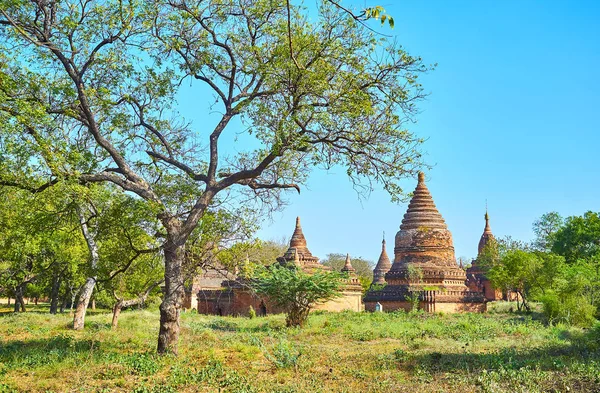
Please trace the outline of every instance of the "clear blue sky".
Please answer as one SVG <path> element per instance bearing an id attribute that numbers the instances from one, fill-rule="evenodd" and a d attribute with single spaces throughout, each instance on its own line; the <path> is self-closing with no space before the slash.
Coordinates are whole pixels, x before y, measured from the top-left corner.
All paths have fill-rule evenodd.
<path id="1" fill-rule="evenodd" d="M 556 211 L 565 216 L 600 210 L 600 1 L 501 0 L 485 1 L 414 0 L 390 1 L 366 0 L 368 5 L 381 4 L 395 18 L 396 29 L 383 28 L 382 32 L 394 34 L 411 54 L 422 56 L 426 63 L 438 63 L 437 69 L 423 78 L 424 87 L 432 94 L 421 104 L 422 112 L 412 130 L 428 140 L 424 146 L 426 161 L 435 167 L 427 173 L 428 186 L 440 211 L 453 234 L 456 256 L 474 257 L 484 225 L 483 217 L 487 198 L 492 229 L 496 235 L 528 240 L 532 238 L 531 223 L 545 212 Z M 258 235 L 264 239 L 290 237 L 293 230 L 295 217 L 300 215 L 310 251 L 321 258 L 334 251 L 376 260 L 379 254 L 382 231 L 386 233 L 389 255 L 393 254 L 393 241 L 407 204 L 394 205 L 383 191 L 375 191 L 367 201 L 359 201 L 343 170 L 327 173 L 315 173 L 301 195 L 290 194 L 290 204 L 284 212 L 275 214 L 273 222 L 267 222 Z M 407 191 L 413 190 L 417 179 L 405 183 Z M 364 0 L 344 2 L 361 8 Z"/>

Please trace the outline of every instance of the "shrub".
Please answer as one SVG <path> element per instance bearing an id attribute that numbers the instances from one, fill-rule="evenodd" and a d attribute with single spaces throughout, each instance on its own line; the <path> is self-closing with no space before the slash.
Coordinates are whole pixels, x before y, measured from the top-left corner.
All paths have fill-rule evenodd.
<path id="1" fill-rule="evenodd" d="M 258 272 L 251 285 L 257 293 L 266 296 L 275 304 L 286 311 L 286 323 L 288 327 L 304 325 L 311 309 L 314 305 L 340 296 L 341 280 L 342 276 L 336 273 L 324 271 L 320 271 L 310 274 L 303 271 L 292 265 L 285 266 L 273 265 Z"/>
<path id="2" fill-rule="evenodd" d="M 594 315 L 597 309 L 586 300 L 583 296 L 573 295 L 560 296 L 555 293 L 550 293 L 541 297 L 541 301 L 543 305 L 543 314 L 550 323 L 562 323 L 584 327 L 591 327 L 595 321 Z"/>

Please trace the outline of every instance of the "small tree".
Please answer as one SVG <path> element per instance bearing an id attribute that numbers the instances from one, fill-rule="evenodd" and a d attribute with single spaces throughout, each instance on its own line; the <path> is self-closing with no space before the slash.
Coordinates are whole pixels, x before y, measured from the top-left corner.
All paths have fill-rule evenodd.
<path id="1" fill-rule="evenodd" d="M 291 266 L 283 266 L 276 264 L 259 271 L 251 284 L 256 293 L 266 296 L 271 302 L 285 311 L 286 315 L 286 323 L 287 327 L 298 326 L 303 326 L 307 319 L 310 311 L 317 303 L 333 299 L 340 296 L 342 274 L 325 271 L 320 271 L 310 274 Z"/>

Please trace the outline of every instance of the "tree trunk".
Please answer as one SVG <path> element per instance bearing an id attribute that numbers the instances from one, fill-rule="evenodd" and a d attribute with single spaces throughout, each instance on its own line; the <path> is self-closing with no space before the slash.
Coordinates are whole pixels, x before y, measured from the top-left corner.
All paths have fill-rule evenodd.
<path id="1" fill-rule="evenodd" d="M 159 354 L 172 353 L 177 355 L 178 351 L 179 323 L 179 316 L 184 294 L 184 283 L 182 271 L 183 253 L 183 246 L 167 241 L 164 248 L 165 266 L 165 287 L 163 296 L 163 300 L 160 306 L 160 326 L 157 350 Z"/>
<path id="2" fill-rule="evenodd" d="M 96 309 L 96 303 L 95 299 L 92 299 L 91 302 L 91 309 L 94 310 Z"/>
<path id="3" fill-rule="evenodd" d="M 73 325 L 73 330 L 82 330 L 84 327 L 84 322 L 87 308 L 89 304 L 96 282 L 96 277 L 89 277 L 86 281 L 81 290 L 76 309 L 74 316 Z"/>
<path id="4" fill-rule="evenodd" d="M 55 272 L 52 283 L 50 299 L 50 312 L 51 314 L 55 314 L 57 313 L 58 305 L 58 301 L 60 289 L 61 280 L 59 274 Z"/>
<path id="5" fill-rule="evenodd" d="M 16 287 L 14 291 L 15 293 L 15 299 L 14 312 L 26 312 L 26 308 L 24 298 L 23 296 L 24 292 L 24 286 L 25 285 L 21 284 Z"/>
<path id="6" fill-rule="evenodd" d="M 112 328 L 112 329 L 116 329 L 118 325 L 118 320 L 122 307 L 123 302 L 119 299 L 114 306 L 113 309 Z"/>
<path id="7" fill-rule="evenodd" d="M 118 319 L 122 309 L 126 307 L 131 307 L 135 305 L 143 304 L 146 300 L 151 291 L 163 282 L 163 280 L 158 280 L 160 281 L 155 282 L 148 286 L 148 287 L 144 293 L 139 295 L 138 298 L 127 300 L 120 298 L 115 294 L 114 296 L 117 300 L 113 308 L 113 312 L 112 327 L 114 330 L 118 325 Z"/>
<path id="8" fill-rule="evenodd" d="M 10 307 L 10 303 L 11 299 L 9 295 L 8 300 L 8 304 Z"/>
<path id="9" fill-rule="evenodd" d="M 73 288 L 70 289 L 71 293 L 71 297 L 70 302 L 68 305 L 69 308 L 71 313 L 73 312 L 73 308 L 75 303 L 76 295 L 77 297 L 77 292 L 73 290 Z"/>
<path id="10" fill-rule="evenodd" d="M 73 329 L 78 330 L 82 330 L 84 327 L 84 322 L 86 311 L 96 283 L 96 276 L 86 278 L 86 282 L 83 286 L 81 291 L 73 321 Z M 89 230 L 88 226 L 88 222 L 81 208 L 77 206 L 77 212 L 79 217 L 81 230 L 89 250 L 90 256 L 90 267 L 92 272 L 95 272 L 98 265 L 99 257 L 98 247 L 95 238 L 96 233 Z"/>

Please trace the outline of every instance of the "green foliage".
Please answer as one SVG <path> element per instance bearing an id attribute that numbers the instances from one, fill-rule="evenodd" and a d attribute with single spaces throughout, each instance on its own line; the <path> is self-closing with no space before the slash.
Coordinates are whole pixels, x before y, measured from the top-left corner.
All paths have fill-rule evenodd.
<path id="1" fill-rule="evenodd" d="M 577 294 L 570 294 L 549 292 L 539 298 L 543 305 L 543 312 L 550 323 L 563 323 L 569 325 L 573 325 L 585 327 L 591 327 L 596 321 L 595 317 L 596 309 L 585 297 Z"/>
<path id="2" fill-rule="evenodd" d="M 555 241 L 555 237 L 560 228 L 564 225 L 565 220 L 556 212 L 551 212 L 543 215 L 533 223 L 533 231 L 536 237 L 534 241 L 534 247 L 541 251 L 550 252 Z"/>
<path id="3" fill-rule="evenodd" d="M 342 283 L 342 276 L 338 273 L 323 271 L 318 271 L 309 274 L 293 266 L 284 266 L 276 264 L 269 267 L 261 269 L 250 283 L 257 294 L 267 297 L 273 303 L 285 311 L 287 315 L 286 326 L 301 326 L 305 323 L 311 308 L 319 302 L 324 302 L 339 296 Z"/>
<path id="4" fill-rule="evenodd" d="M 593 323 L 597 308 L 598 294 L 596 287 L 597 273 L 591 263 L 582 262 L 574 264 L 567 264 L 563 256 L 541 251 L 531 251 L 523 245 L 508 241 L 500 241 L 498 256 L 490 259 L 492 265 L 487 272 L 488 277 L 495 287 L 515 292 L 520 296 L 517 302 L 518 309 L 524 308 L 531 312 L 529 300 L 537 300 L 542 302 L 544 316 L 551 323 L 562 323 L 588 326 Z"/>
<path id="5" fill-rule="evenodd" d="M 365 12 L 365 18 L 368 19 L 374 18 L 372 19 L 380 20 L 381 24 L 384 25 L 386 21 L 388 22 L 390 27 L 394 29 L 394 19 L 390 15 L 386 13 L 384 8 L 381 6 L 370 7 L 365 9 L 364 14 Z"/>
<path id="6" fill-rule="evenodd" d="M 588 211 L 582 216 L 575 216 L 569 217 L 565 220 L 564 225 L 560 227 L 553 236 L 551 249 L 554 253 L 564 256 L 568 263 L 574 263 L 579 260 L 587 260 L 595 258 L 600 259 L 600 242 L 597 240 L 600 239 L 600 213 Z"/>
<path id="7" fill-rule="evenodd" d="M 302 354 L 302 351 L 298 350 L 294 344 L 282 337 L 280 337 L 269 349 L 257 336 L 250 336 L 250 342 L 259 347 L 266 359 L 270 361 L 276 369 L 298 368 L 300 358 Z"/>
<path id="8" fill-rule="evenodd" d="M 256 318 L 257 315 L 255 309 L 251 306 L 249 306 L 249 308 L 248 315 L 250 319 Z"/>

